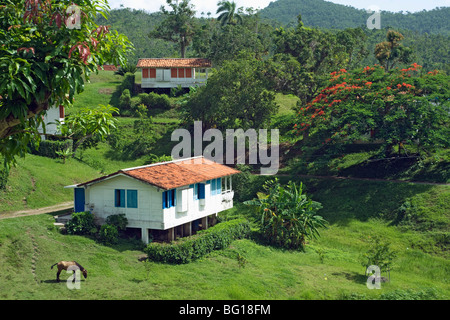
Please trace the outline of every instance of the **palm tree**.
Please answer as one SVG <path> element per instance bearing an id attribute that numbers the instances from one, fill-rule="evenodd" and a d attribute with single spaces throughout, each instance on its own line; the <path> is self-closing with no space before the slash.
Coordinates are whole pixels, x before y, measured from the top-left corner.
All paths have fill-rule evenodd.
<path id="1" fill-rule="evenodd" d="M 221 13 L 217 19 L 220 21 L 222 26 L 224 26 L 228 24 L 232 24 L 234 25 L 238 23 L 242 23 L 243 21 L 242 17 L 240 13 L 242 8 L 238 8 L 236 12 L 236 3 L 233 1 L 221 1 L 219 2 L 218 3 L 218 8 L 216 14 Z"/>

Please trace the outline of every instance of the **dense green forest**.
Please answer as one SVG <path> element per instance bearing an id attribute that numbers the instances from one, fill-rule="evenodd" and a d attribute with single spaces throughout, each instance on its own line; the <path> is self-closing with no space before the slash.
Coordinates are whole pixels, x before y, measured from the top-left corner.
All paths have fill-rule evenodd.
<path id="1" fill-rule="evenodd" d="M 341 29 L 359 27 L 366 27 L 366 22 L 370 15 L 364 10 L 354 8 L 350 6 L 346 6 L 322 0 L 277 0 L 269 4 L 269 6 L 261 10 L 260 14 L 262 18 L 273 20 L 275 24 L 280 24 L 286 26 L 295 25 L 297 21 L 297 15 L 301 14 L 305 25 L 310 26 L 332 29 Z M 448 35 L 450 31 L 450 24 L 449 20 L 450 12 L 450 7 L 443 7 L 432 10 L 413 13 L 405 12 L 395 13 L 384 11 L 381 12 L 381 26 L 410 30 L 422 33 L 437 34 L 444 34 Z"/>
<path id="2" fill-rule="evenodd" d="M 318 27 L 323 30 L 337 30 L 347 28 L 361 28 L 365 35 L 364 47 L 367 54 L 359 61 L 361 66 L 377 63 L 373 54 L 376 43 L 382 42 L 391 25 L 405 36 L 403 44 L 412 48 L 414 61 L 422 65 L 426 71 L 437 69 L 450 71 L 449 62 L 450 42 L 448 33 L 450 29 L 447 20 L 438 17 L 449 15 L 448 8 L 404 15 L 400 14 L 383 13 L 382 30 L 370 30 L 365 27 L 365 22 L 368 16 L 366 12 L 352 8 L 323 1 L 313 1 L 303 0 L 300 10 L 302 21 L 305 26 Z M 187 57 L 204 57 L 211 58 L 216 66 L 223 61 L 234 56 L 241 50 L 245 49 L 254 51 L 260 57 L 270 57 L 274 52 L 274 33 L 277 28 L 281 27 L 282 23 L 277 21 L 289 21 L 281 12 L 294 13 L 295 9 L 290 9 L 289 5 L 294 3 L 298 6 L 299 1 L 280 0 L 271 4 L 265 9 L 256 14 L 250 10 L 245 13 L 242 25 L 233 25 L 222 27 L 220 22 L 213 18 L 194 18 L 197 28 L 191 44 L 187 49 Z M 129 62 L 135 64 L 139 58 L 180 57 L 176 44 L 149 36 L 150 32 L 154 30 L 164 18 L 160 12 L 153 13 L 127 8 L 112 10 L 107 20 L 102 16 L 97 17 L 97 22 L 101 25 L 110 25 L 120 33 L 125 34 L 135 46 L 135 51 L 129 57 Z M 420 20 L 421 23 L 400 22 L 407 18 Z M 342 10 L 343 15 L 338 18 L 327 18 L 328 14 L 339 15 Z M 283 28 L 296 27 L 297 12 L 294 22 Z M 336 24 L 329 23 L 336 20 Z M 262 18 L 271 18 L 271 21 Z"/>

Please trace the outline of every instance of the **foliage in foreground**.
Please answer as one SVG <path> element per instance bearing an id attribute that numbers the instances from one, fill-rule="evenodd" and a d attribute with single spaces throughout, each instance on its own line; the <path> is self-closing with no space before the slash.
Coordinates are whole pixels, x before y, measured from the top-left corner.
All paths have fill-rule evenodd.
<path id="1" fill-rule="evenodd" d="M 60 0 L 34 1 L 11 0 L 0 2 L 0 41 L 2 45 L 0 51 L 0 95 L 2 99 L 0 111 L 0 151 L 4 156 L 7 163 L 12 163 L 17 155 L 24 156 L 27 151 L 27 145 L 33 141 L 39 141 L 38 127 L 42 124 L 42 117 L 52 106 L 63 105 L 67 106 L 73 102 L 75 94 L 83 92 L 85 80 L 89 80 L 90 73 L 97 71 L 98 66 L 108 62 L 117 65 L 124 65 L 126 53 L 133 47 L 126 37 L 110 30 L 108 26 L 98 26 L 94 20 L 97 14 L 106 15 L 110 7 L 102 0 L 85 0 L 77 2 L 79 28 L 67 25 L 76 16 L 67 14 L 76 6 Z"/>

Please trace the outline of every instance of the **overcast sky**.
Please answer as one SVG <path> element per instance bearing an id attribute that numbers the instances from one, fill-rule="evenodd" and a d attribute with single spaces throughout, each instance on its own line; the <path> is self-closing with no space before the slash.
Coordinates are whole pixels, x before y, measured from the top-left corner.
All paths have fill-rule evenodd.
<path id="1" fill-rule="evenodd" d="M 376 6 L 382 10 L 395 12 L 402 11 L 408 11 L 413 12 L 425 10 L 430 10 L 439 7 L 450 6 L 450 0 L 328 0 L 331 2 L 352 6 L 361 9 L 366 9 L 372 6 Z M 112 8 L 119 8 L 122 3 L 124 7 L 139 9 L 143 9 L 149 12 L 157 12 L 161 6 L 166 4 L 166 0 L 107 0 Z M 217 8 L 217 4 L 218 0 L 191 0 L 191 3 L 194 4 L 198 17 L 203 11 L 205 14 L 210 11 L 214 18 Z M 256 9 L 264 9 L 268 4 L 275 0 L 234 0 L 238 7 L 252 7 Z"/>

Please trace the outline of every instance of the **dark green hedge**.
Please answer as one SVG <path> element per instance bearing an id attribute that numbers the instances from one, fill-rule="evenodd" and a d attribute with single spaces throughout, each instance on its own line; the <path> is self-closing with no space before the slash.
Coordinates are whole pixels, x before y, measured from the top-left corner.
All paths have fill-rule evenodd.
<path id="1" fill-rule="evenodd" d="M 71 151 L 72 149 L 73 141 L 69 139 L 65 140 L 44 140 L 40 142 L 39 147 L 39 148 L 32 147 L 31 150 L 32 154 L 33 154 L 50 158 L 57 158 L 59 157 L 56 152 L 59 151 L 63 151 L 69 148 Z"/>
<path id="2" fill-rule="evenodd" d="M 146 251 L 149 259 L 154 261 L 175 264 L 184 264 L 200 258 L 213 251 L 228 247 L 233 240 L 245 238 L 250 234 L 250 229 L 249 222 L 245 219 L 236 219 L 220 223 L 206 230 L 200 231 L 195 235 L 178 240 L 171 243 L 151 243 L 147 246 Z"/>

